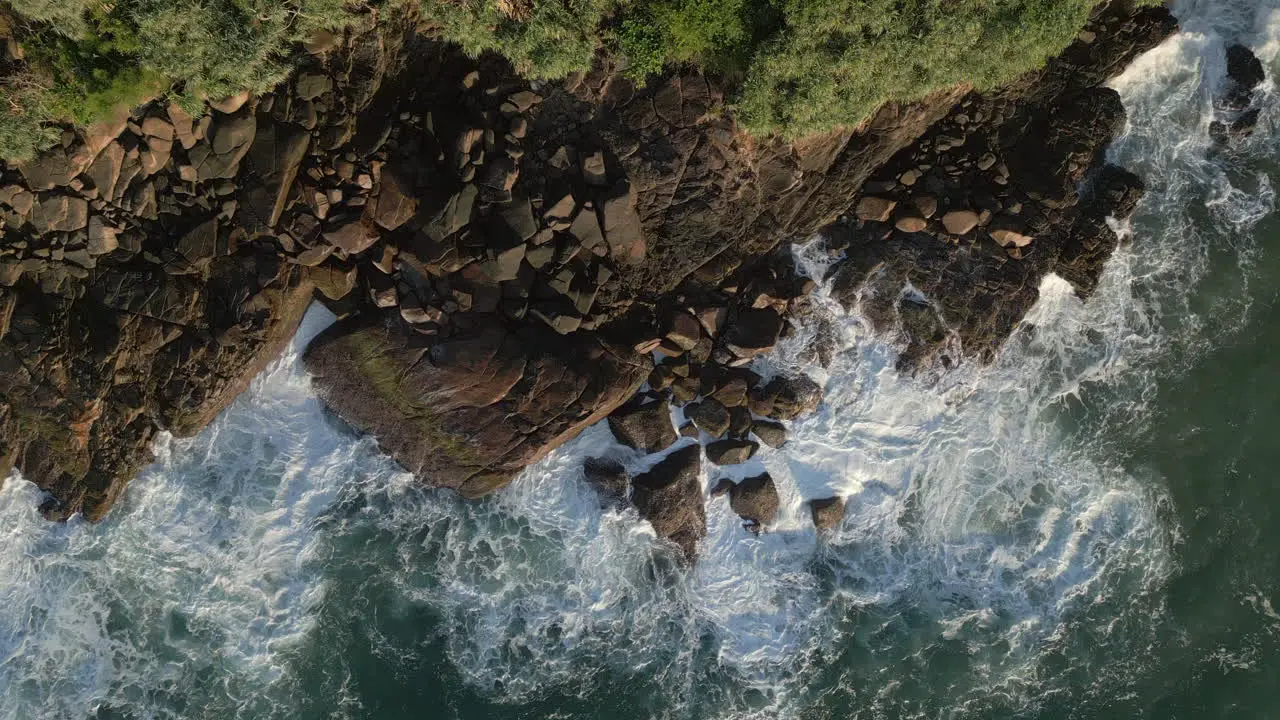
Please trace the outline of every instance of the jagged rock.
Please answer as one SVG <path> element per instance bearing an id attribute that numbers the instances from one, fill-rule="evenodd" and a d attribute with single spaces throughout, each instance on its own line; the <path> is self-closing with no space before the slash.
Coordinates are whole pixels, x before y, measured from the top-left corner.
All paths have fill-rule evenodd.
<path id="1" fill-rule="evenodd" d="M 618 501 L 625 500 L 629 491 L 630 477 L 623 465 L 615 461 L 599 458 L 587 458 L 584 462 L 583 469 L 586 480 L 596 488 L 602 496 L 611 501 Z"/>
<path id="2" fill-rule="evenodd" d="M 706 535 L 706 517 L 700 480 L 700 449 L 696 444 L 674 452 L 647 472 L 633 479 L 632 501 L 642 517 L 650 522 L 658 536 L 674 543 L 680 548 L 686 560 L 692 561 L 696 555 L 697 544 Z"/>
<path id="3" fill-rule="evenodd" d="M 328 263 L 311 269 L 310 278 L 319 293 L 331 300 L 340 300 L 348 296 L 355 289 L 358 278 L 357 268 L 354 264 L 342 266 L 333 263 Z"/>
<path id="4" fill-rule="evenodd" d="M 340 321 L 315 339 L 304 357 L 324 401 L 357 430 L 371 433 L 385 450 L 425 483 L 455 489 L 470 498 L 486 494 L 508 483 L 519 471 L 601 419 L 634 394 L 652 366 L 585 333 L 563 339 L 531 325 L 514 334 L 495 319 L 479 318 L 471 330 L 424 348 L 416 332 L 381 316 L 367 316 Z"/>
<path id="5" fill-rule="evenodd" d="M 681 349 L 687 351 L 696 347 L 702 336 L 698 320 L 686 312 L 676 312 L 671 315 L 665 337 Z"/>
<path id="6" fill-rule="evenodd" d="M 776 377 L 765 387 L 765 393 L 772 397 L 772 405 L 768 416 L 776 420 L 788 421 L 816 410 L 821 403 L 823 394 L 821 386 L 805 374 L 794 377 Z"/>
<path id="7" fill-rule="evenodd" d="M 715 464 L 723 466 L 740 464 L 752 459 L 760 446 L 753 441 L 736 439 L 727 439 L 713 442 L 706 446 L 707 457 Z"/>
<path id="8" fill-rule="evenodd" d="M 729 409 L 730 415 L 729 435 L 740 438 L 744 437 L 750 432 L 752 425 L 752 416 L 750 412 L 746 407 L 739 405 Z"/>
<path id="9" fill-rule="evenodd" d="M 71 149 L 55 148 L 42 154 L 38 158 L 19 164 L 18 169 L 25 181 L 27 188 L 33 191 L 45 191 L 70 184 L 71 180 L 85 171 L 95 158 L 87 147 L 79 146 Z"/>
<path id="10" fill-rule="evenodd" d="M 670 419 L 670 406 L 665 398 L 645 404 L 634 404 L 621 407 L 608 416 L 608 424 L 616 440 L 623 445 L 649 453 L 661 452 L 677 442 L 677 434 Z"/>
<path id="11" fill-rule="evenodd" d="M 614 186 L 603 200 L 601 211 L 601 226 L 612 258 L 619 262 L 636 264 L 643 261 L 646 248 L 641 219 L 636 209 L 637 197 L 634 189 L 628 181 L 621 181 Z"/>
<path id="12" fill-rule="evenodd" d="M 732 486 L 729 491 L 731 509 L 740 517 L 751 522 L 755 526 L 764 527 L 773 523 L 777 516 L 779 505 L 779 497 L 773 479 L 767 472 L 758 476 L 747 478 Z"/>
<path id="13" fill-rule="evenodd" d="M 378 190 L 365 210 L 374 223 L 389 231 L 393 231 L 399 228 L 416 214 L 418 202 L 413 193 L 414 189 L 407 180 L 404 172 L 391 167 L 384 169 Z"/>
<path id="14" fill-rule="evenodd" d="M 1239 44 L 1235 44 L 1227 48 L 1226 54 L 1227 60 L 1227 76 L 1239 86 L 1247 90 L 1251 90 L 1262 84 L 1266 77 L 1264 67 L 1261 61 L 1248 47 Z"/>
<path id="15" fill-rule="evenodd" d="M 92 216 L 88 222 L 87 248 L 89 253 L 93 255 L 102 255 L 110 253 L 118 248 L 118 230 L 108 224 L 99 216 Z"/>
<path id="16" fill-rule="evenodd" d="M 379 232 L 361 218 L 347 221 L 328 230 L 323 233 L 324 239 L 334 246 L 345 251 L 349 254 L 358 254 L 372 246 L 379 238 Z"/>
<path id="17" fill-rule="evenodd" d="M 815 527 L 820 530 L 828 530 L 838 527 L 843 520 L 845 512 L 845 502 L 843 498 L 836 497 L 821 499 L 814 499 L 809 502 L 812 520 Z"/>
<path id="18" fill-rule="evenodd" d="M 1001 246 L 1007 248 L 1022 248 L 1028 246 L 1033 242 L 1034 238 L 1024 234 L 1016 230 L 1008 228 L 997 228 L 990 231 L 991 237 Z"/>
<path id="19" fill-rule="evenodd" d="M 685 414 L 700 430 L 713 437 L 722 437 L 728 432 L 730 423 L 730 412 L 721 402 L 712 398 L 707 398 L 700 403 L 686 407 Z"/>
<path id="20" fill-rule="evenodd" d="M 40 233 L 59 232 L 71 232 L 84 229 L 88 222 L 88 202 L 83 198 L 66 195 L 55 195 L 41 194 L 36 199 L 30 214 L 30 222 Z"/>
<path id="21" fill-rule="evenodd" d="M 248 196 L 248 206 L 265 228 L 273 228 L 279 224 L 292 190 L 300 168 L 310 146 L 310 134 L 293 126 L 274 122 L 265 122 L 257 129 L 244 161 L 251 186 Z M 195 170 L 197 179 L 200 173 Z"/>
<path id="22" fill-rule="evenodd" d="M 763 420 L 755 420 L 752 425 L 751 429 L 752 433 L 766 445 L 775 449 L 783 447 L 787 440 L 787 430 L 785 426 L 779 423 Z"/>
<path id="23" fill-rule="evenodd" d="M 86 171 L 85 175 L 91 180 L 103 200 L 110 202 L 116 198 L 116 191 L 125 158 L 125 152 L 122 146 L 116 142 L 111 142 L 106 145 Z"/>

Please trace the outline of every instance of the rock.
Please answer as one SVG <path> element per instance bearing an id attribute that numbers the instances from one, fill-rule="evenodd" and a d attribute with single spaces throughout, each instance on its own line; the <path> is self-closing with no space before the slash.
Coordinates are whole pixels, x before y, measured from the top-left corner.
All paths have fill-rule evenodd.
<path id="1" fill-rule="evenodd" d="M 633 479 L 632 502 L 642 517 L 652 525 L 657 535 L 674 543 L 680 548 L 686 561 L 695 559 L 698 542 L 706 535 L 706 515 L 702 497 L 700 451 L 698 445 L 692 445 L 673 452 L 648 472 Z"/>
<path id="2" fill-rule="evenodd" d="M 199 140 L 195 133 L 195 123 L 194 118 L 177 104 L 171 103 L 168 107 L 166 112 L 174 131 L 174 136 L 187 151 L 193 148 Z"/>
<path id="3" fill-rule="evenodd" d="M 608 424 L 616 440 L 623 445 L 649 453 L 661 452 L 677 442 L 677 434 L 671 422 L 669 402 L 664 398 L 645 404 L 635 404 L 623 406 L 609 415 Z"/>
<path id="4" fill-rule="evenodd" d="M 599 458 L 587 458 L 584 462 L 583 469 L 585 478 L 606 499 L 613 501 L 625 500 L 628 494 L 630 485 L 630 477 L 623 465 L 615 461 Z"/>
<path id="5" fill-rule="evenodd" d="M 739 407 L 746 403 L 749 388 L 747 380 L 740 376 L 734 375 L 723 380 L 716 388 L 712 396 L 727 407 Z"/>
<path id="6" fill-rule="evenodd" d="M 569 229 L 570 234 L 577 238 L 583 248 L 590 249 L 605 243 L 604 237 L 595 212 L 585 209 L 580 211 Z"/>
<path id="7" fill-rule="evenodd" d="M 608 186 L 608 181 L 605 162 L 603 153 L 598 151 L 582 159 L 582 169 L 584 180 L 588 185 L 599 186 Z"/>
<path id="8" fill-rule="evenodd" d="M 184 256 L 189 263 L 200 268 L 207 266 L 217 253 L 219 226 L 217 219 L 211 219 L 198 225 L 187 232 L 180 238 L 176 246 L 177 251 Z"/>
<path id="9" fill-rule="evenodd" d="M 111 253 L 118 248 L 118 230 L 106 224 L 101 216 L 92 216 L 88 222 L 88 242 L 87 247 L 89 254 L 97 256 Z"/>
<path id="10" fill-rule="evenodd" d="M 568 229 L 572 220 L 577 204 L 572 194 L 565 194 L 560 200 L 548 207 L 543 214 L 543 221 L 545 225 L 561 230 Z"/>
<path id="11" fill-rule="evenodd" d="M 298 172 L 310 146 L 310 134 L 294 126 L 271 122 L 266 122 L 257 130 L 244 162 L 248 171 L 244 180 L 249 183 L 248 206 L 262 223 L 265 229 L 273 228 L 278 225 L 289 200 Z M 184 179 L 191 177 L 189 172 L 184 175 Z"/>
<path id="12" fill-rule="evenodd" d="M 516 108 L 518 112 L 523 113 L 530 109 L 534 105 L 539 103 L 543 100 L 540 96 L 533 92 L 527 90 L 520 91 L 508 96 L 507 101 L 511 103 Z"/>
<path id="13" fill-rule="evenodd" d="M 295 85 L 295 95 L 304 100 L 314 100 L 329 92 L 333 86 L 332 79 L 326 75 L 314 73 L 303 73 L 298 78 Z"/>
<path id="14" fill-rule="evenodd" d="M 712 338 L 718 337 L 725 322 L 728 316 L 728 311 L 726 307 L 720 306 L 706 307 L 696 309 L 694 313 L 707 335 Z"/>
<path id="15" fill-rule="evenodd" d="M 706 446 L 707 457 L 715 464 L 723 466 L 740 464 L 752 459 L 760 446 L 754 441 L 735 439 L 727 439 L 713 442 Z"/>
<path id="16" fill-rule="evenodd" d="M 914 215 L 905 215 L 898 218 L 895 223 L 895 227 L 900 231 L 907 233 L 916 233 L 924 231 L 928 227 L 928 222 L 922 217 Z"/>
<path id="17" fill-rule="evenodd" d="M 33 191 L 44 191 L 68 185 L 72 179 L 84 172 L 95 158 L 87 147 L 80 146 L 69 149 L 58 147 L 41 154 L 38 158 L 19 164 L 17 168 L 24 178 L 27 188 Z"/>
<path id="18" fill-rule="evenodd" d="M 977 227 L 979 220 L 978 214 L 970 210 L 953 210 L 945 214 L 942 219 L 943 224 L 949 234 L 958 236 L 962 236 L 967 234 Z"/>
<path id="19" fill-rule="evenodd" d="M 685 412 L 686 417 L 694 423 L 698 429 L 713 437 L 722 437 L 728 432 L 730 424 L 730 414 L 727 407 L 713 398 L 707 398 L 700 403 L 686 407 Z"/>
<path id="20" fill-rule="evenodd" d="M 356 287 L 358 278 L 357 268 L 354 264 L 346 265 L 339 265 L 335 263 L 328 263 L 311 269 L 310 278 L 316 288 L 323 296 L 335 301 L 343 299 L 352 293 Z"/>
<path id="21" fill-rule="evenodd" d="M 42 194 L 36 198 L 29 220 L 39 233 L 57 232 L 72 232 L 86 228 L 88 221 L 88 204 L 85 199 L 66 195 L 54 195 Z"/>
<path id="22" fill-rule="evenodd" d="M 1030 236 L 1023 234 L 1019 231 L 1007 228 L 1000 228 L 989 231 L 991 236 L 1001 247 L 1010 248 L 1022 248 L 1031 244 L 1034 239 Z"/>
<path id="23" fill-rule="evenodd" d="M 747 478 L 732 486 L 729 491 L 731 509 L 742 518 L 750 521 L 759 526 L 769 526 L 776 519 L 779 507 L 779 497 L 773 479 L 767 472 L 758 476 Z"/>
<path id="24" fill-rule="evenodd" d="M 406 174 L 391 167 L 384 169 L 378 191 L 367 206 L 366 212 L 374 223 L 389 231 L 393 231 L 399 228 L 416 214 L 418 205 L 413 188 L 406 179 Z"/>
<path id="25" fill-rule="evenodd" d="M 812 412 L 821 404 L 823 392 L 821 387 L 805 374 L 794 377 L 776 377 L 765 387 L 765 393 L 772 396 L 773 401 L 769 418 L 787 421 Z"/>
<path id="26" fill-rule="evenodd" d="M 786 443 L 787 439 L 787 430 L 785 426 L 780 423 L 763 420 L 756 420 L 752 423 L 751 432 L 766 445 L 775 449 L 783 447 Z"/>
<path id="27" fill-rule="evenodd" d="M 345 251 L 349 254 L 358 254 L 369 248 L 379 237 L 379 232 L 363 219 L 357 219 L 345 222 L 324 232 L 323 237 L 332 245 Z"/>
<path id="28" fill-rule="evenodd" d="M 674 312 L 669 319 L 665 338 L 683 350 L 687 351 L 695 348 L 702 337 L 699 321 L 687 312 Z"/>
<path id="29" fill-rule="evenodd" d="M 143 135 L 149 138 L 157 138 L 166 141 L 172 141 L 175 136 L 175 127 L 168 121 L 156 116 L 150 116 L 143 119 L 141 123 L 141 128 Z"/>
<path id="30" fill-rule="evenodd" d="M 687 422 L 679 428 L 679 433 L 681 437 L 697 439 L 699 436 L 699 432 L 696 426 L 691 422 Z"/>
<path id="31" fill-rule="evenodd" d="M 936 214 L 938 207 L 938 202 L 937 198 L 931 195 L 919 196 L 913 199 L 913 203 L 920 213 L 923 218 L 927 219 L 931 218 Z"/>
<path id="32" fill-rule="evenodd" d="M 604 236 L 608 244 L 610 256 L 616 261 L 635 265 L 643 261 L 646 249 L 641 219 L 636 209 L 637 201 L 636 192 L 629 182 L 624 180 L 614 185 L 603 200 L 600 221 Z"/>
<path id="33" fill-rule="evenodd" d="M 871 196 L 864 196 L 857 204 L 855 212 L 857 218 L 864 221 L 887 222 L 890 218 L 897 205 L 896 201 L 884 198 Z"/>
<path id="34" fill-rule="evenodd" d="M 236 113 L 242 109 L 249 99 L 249 94 L 246 90 L 215 102 L 209 102 L 210 107 L 221 113 L 229 115 Z"/>
<path id="35" fill-rule="evenodd" d="M 721 478 L 712 489 L 710 493 L 710 497 L 717 498 L 727 495 L 730 493 L 735 484 L 730 478 Z"/>
<path id="36" fill-rule="evenodd" d="M 809 502 L 812 519 L 815 527 L 820 530 L 828 530 L 838 527 L 843 520 L 845 511 L 845 502 L 843 498 L 837 497 L 822 499 L 814 499 Z"/>
<path id="37" fill-rule="evenodd" d="M 783 317 L 774 309 L 770 307 L 761 309 L 752 309 L 740 311 L 725 334 L 725 342 L 730 351 L 739 357 L 750 358 L 765 353 L 775 346 L 783 328 Z"/>
<path id="38" fill-rule="evenodd" d="M 337 322 L 314 340 L 304 356 L 322 400 L 357 431 L 372 433 L 382 448 L 425 483 L 455 489 L 467 497 L 478 497 L 502 487 L 524 468 L 606 416 L 636 392 L 652 365 L 585 333 L 563 338 L 530 323 L 517 336 L 498 319 L 479 315 L 471 328 L 425 348 L 417 332 L 402 324 L 389 310 L 387 315 L 366 314 Z"/>
<path id="39" fill-rule="evenodd" d="M 1226 52 L 1227 62 L 1227 75 L 1241 87 L 1250 91 L 1265 82 L 1265 70 L 1263 64 L 1249 48 L 1238 43 L 1229 47 Z"/>

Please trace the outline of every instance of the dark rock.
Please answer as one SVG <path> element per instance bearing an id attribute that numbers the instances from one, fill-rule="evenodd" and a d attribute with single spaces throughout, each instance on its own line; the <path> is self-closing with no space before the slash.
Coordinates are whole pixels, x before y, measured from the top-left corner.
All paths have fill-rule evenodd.
<path id="1" fill-rule="evenodd" d="M 837 497 L 822 499 L 816 499 L 809 502 L 813 522 L 815 527 L 820 530 L 828 530 L 838 527 L 843 520 L 845 512 L 845 502 L 843 498 Z"/>
<path id="2" fill-rule="evenodd" d="M 605 498 L 611 501 L 618 501 L 625 500 L 629 492 L 630 476 L 622 465 L 616 461 L 598 458 L 586 458 L 583 468 L 585 477 L 600 493 Z"/>
<path id="3" fill-rule="evenodd" d="M 734 437 L 744 437 L 751 431 L 752 425 L 752 416 L 750 411 L 744 406 L 736 406 L 729 409 L 730 417 L 729 433 Z"/>
<path id="4" fill-rule="evenodd" d="M 648 472 L 634 478 L 632 501 L 642 517 L 650 522 L 658 536 L 674 543 L 680 548 L 686 561 L 695 559 L 698 542 L 706 535 L 706 518 L 700 479 L 700 449 L 696 444 L 675 451 Z"/>
<path id="5" fill-rule="evenodd" d="M 366 211 L 375 224 L 389 231 L 397 230 L 416 214 L 418 202 L 414 195 L 414 190 L 407 172 L 393 167 L 383 169 L 381 182 Z"/>
<path id="6" fill-rule="evenodd" d="M 787 430 L 785 426 L 779 423 L 763 420 L 755 420 L 751 428 L 752 433 L 766 445 L 775 449 L 783 447 L 787 440 Z"/>
<path id="7" fill-rule="evenodd" d="M 323 234 L 326 241 L 349 254 L 358 254 L 372 246 L 380 236 L 377 230 L 366 220 L 358 218 L 346 221 L 327 230 Z"/>
<path id="8" fill-rule="evenodd" d="M 767 473 L 761 475 L 745 479 L 732 486 L 729 490 L 731 509 L 742 518 L 762 527 L 770 525 L 776 519 L 779 507 L 779 497 L 772 477 Z"/>
<path id="9" fill-rule="evenodd" d="M 1252 90 L 1262 84 L 1265 80 L 1265 69 L 1259 58 L 1246 46 L 1236 44 L 1229 47 L 1226 52 L 1227 62 L 1227 76 L 1240 87 L 1247 90 Z"/>
<path id="10" fill-rule="evenodd" d="M 730 478 L 721 478 L 712 489 L 709 496 L 713 498 L 718 498 L 729 494 L 735 485 L 735 484 Z"/>
<path id="11" fill-rule="evenodd" d="M 806 375 L 801 375 L 794 377 L 778 377 L 769 382 L 764 391 L 774 399 L 768 417 L 778 420 L 791 420 L 816 410 L 821 403 L 823 394 L 822 387 Z"/>
<path id="12" fill-rule="evenodd" d="M 697 439 L 699 436 L 699 431 L 693 422 L 687 422 L 679 428 L 679 433 L 681 437 Z"/>
<path id="13" fill-rule="evenodd" d="M 721 403 L 713 398 L 707 398 L 700 403 L 686 407 L 685 414 L 696 425 L 698 429 L 714 437 L 722 437 L 728 432 L 730 424 L 730 414 L 728 409 Z"/>
<path id="14" fill-rule="evenodd" d="M 715 441 L 707 445 L 706 450 L 707 457 L 714 463 L 722 466 L 740 464 L 750 460 L 755 454 L 759 446 L 755 441 L 732 439 Z"/>
<path id="15" fill-rule="evenodd" d="M 765 353 L 775 346 L 783 328 L 783 317 L 774 309 L 770 307 L 761 309 L 751 309 L 740 311 L 725 334 L 725 341 L 729 349 L 738 357 L 749 358 Z"/>
<path id="16" fill-rule="evenodd" d="M 636 404 L 624 406 L 609 415 L 608 424 L 618 442 L 629 447 L 648 453 L 660 452 L 674 444 L 678 438 L 670 418 L 670 407 L 668 401 L 664 398 L 647 404 Z"/>

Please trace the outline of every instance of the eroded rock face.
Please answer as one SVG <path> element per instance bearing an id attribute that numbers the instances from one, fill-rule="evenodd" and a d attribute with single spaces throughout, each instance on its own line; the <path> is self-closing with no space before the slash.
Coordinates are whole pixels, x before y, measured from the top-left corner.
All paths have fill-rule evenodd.
<path id="1" fill-rule="evenodd" d="M 357 317 L 334 325 L 314 340 L 304 359 L 326 404 L 355 429 L 372 434 L 392 457 L 428 484 L 454 489 L 469 497 L 479 497 L 507 484 L 518 472 L 608 414 L 633 396 L 651 369 L 651 363 L 585 334 L 567 340 L 542 327 L 530 326 L 515 332 L 496 320 L 480 323 L 466 333 L 430 345 L 394 314 Z"/>

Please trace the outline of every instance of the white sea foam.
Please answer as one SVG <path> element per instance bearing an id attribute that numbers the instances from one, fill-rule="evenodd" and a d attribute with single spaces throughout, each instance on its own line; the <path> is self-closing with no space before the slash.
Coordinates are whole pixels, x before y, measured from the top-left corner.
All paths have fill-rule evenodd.
<path id="1" fill-rule="evenodd" d="M 354 601 L 332 589 L 339 575 L 365 573 L 393 589 L 386 606 L 345 608 L 371 618 L 412 608 L 430 611 L 448 660 L 470 687 L 502 703 L 527 701 L 549 691 L 586 693 L 611 677 L 643 677 L 665 696 L 654 716 L 791 715 L 823 693 L 854 695 L 870 717 L 929 714 L 907 691 L 925 680 L 903 671 L 943 647 L 963 647 L 962 679 L 938 689 L 937 702 L 958 712 L 996 699 L 1019 708 L 1055 690 L 1044 663 L 1095 606 L 1145 597 L 1168 576 L 1176 531 L 1162 519 L 1159 480 L 1123 466 L 1124 439 L 1146 421 L 1168 357 L 1196 354 L 1244 316 L 1246 292 L 1207 308 L 1196 303 L 1196 288 L 1217 278 L 1247 286 L 1252 226 L 1273 211 L 1276 199 L 1266 172 L 1241 157 L 1276 157 L 1274 86 L 1265 87 L 1261 130 L 1236 157 L 1216 153 L 1205 138 L 1226 41 L 1253 43 L 1270 63 L 1280 54 L 1280 3 L 1199 1 L 1180 4 L 1187 30 L 1144 57 L 1114 83 L 1130 110 L 1130 129 L 1111 154 L 1146 177 L 1151 190 L 1093 298 L 1082 303 L 1059 278 L 1047 277 L 1031 315 L 992 366 L 963 365 L 942 379 L 907 378 L 893 371 L 896 349 L 820 291 L 812 321 L 758 368 L 809 372 L 827 388 L 820 412 L 792 424 L 790 444 L 723 473 L 736 478 L 768 469 L 779 485 L 783 511 L 774 530 L 758 538 L 746 533 L 723 499 L 709 502 L 709 531 L 697 567 L 685 574 L 632 510 L 604 509 L 579 473 L 583 457 L 609 454 L 638 472 L 653 463 L 614 444 L 606 427 L 597 426 L 535 466 L 499 496 L 476 504 L 418 488 L 365 440 L 354 439 L 324 416 L 297 361 L 300 348 L 332 318 L 314 308 L 290 350 L 217 422 L 195 439 L 162 441 L 157 463 L 133 483 L 119 507 L 101 525 L 50 525 L 37 516 L 38 492 L 15 476 L 0 494 L 0 719 L 76 718 L 113 710 L 127 717 L 293 717 L 301 692 L 288 655 L 323 643 L 315 624 L 320 609 Z M 821 540 L 811 529 L 805 502 L 837 493 L 849 499 L 845 522 Z M 342 666 L 328 703 L 336 717 L 362 717 L 358 669 Z M 800 266 L 819 278 L 830 259 L 817 241 L 796 249 Z M 857 651 L 861 660 L 817 690 L 806 687 L 842 653 Z M 422 649 L 380 638 L 374 653 L 390 665 Z M 1096 643 L 1120 642 L 1104 624 L 1089 630 Z M 829 367 L 815 365 L 818 339 L 833 352 Z M 379 559 L 379 566 L 341 565 L 362 552 Z M 722 472 L 709 466 L 702 477 L 709 486 Z"/>

